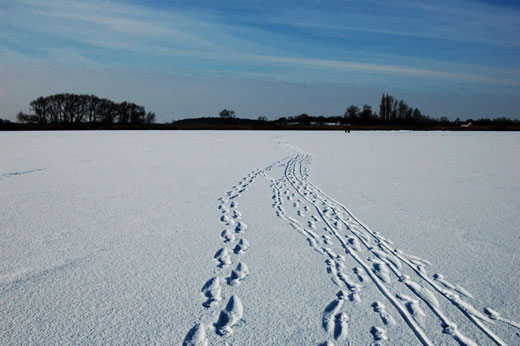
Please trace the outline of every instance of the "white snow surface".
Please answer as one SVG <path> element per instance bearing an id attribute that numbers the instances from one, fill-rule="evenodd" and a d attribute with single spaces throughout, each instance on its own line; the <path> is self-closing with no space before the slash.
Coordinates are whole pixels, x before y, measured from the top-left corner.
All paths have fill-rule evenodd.
<path id="1" fill-rule="evenodd" d="M 520 133 L 475 132 L 269 132 L 213 131 L 101 131 L 95 132 L 3 132 L 0 141 L 0 345 L 56 344 L 289 345 L 384 345 L 520 345 L 520 231 Z"/>

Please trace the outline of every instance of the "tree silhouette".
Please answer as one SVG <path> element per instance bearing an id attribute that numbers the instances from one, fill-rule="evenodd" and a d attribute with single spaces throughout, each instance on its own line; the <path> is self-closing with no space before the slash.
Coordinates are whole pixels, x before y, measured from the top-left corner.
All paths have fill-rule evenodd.
<path id="1" fill-rule="evenodd" d="M 34 114 L 28 115 L 22 113 L 17 116 L 17 120 L 22 123 L 38 123 L 42 124 L 51 123 L 57 124 L 62 123 L 69 123 L 69 124 L 86 122 L 93 123 L 101 122 L 107 124 L 111 124 L 117 122 L 124 124 L 128 123 L 133 124 L 149 124 L 155 122 L 155 113 L 151 112 L 147 113 L 144 107 L 136 104 L 125 101 L 119 104 L 109 100 L 100 98 L 94 95 L 58 94 L 45 97 L 40 97 L 30 102 L 31 111 Z"/>
<path id="2" fill-rule="evenodd" d="M 360 118 L 364 121 L 366 122 L 370 120 L 372 120 L 371 119 L 373 115 L 372 111 L 372 107 L 370 105 L 364 104 L 362 110 L 360 114 Z"/>
<path id="3" fill-rule="evenodd" d="M 220 118 L 226 119 L 235 118 L 235 112 L 231 110 L 223 109 L 219 114 Z"/>
<path id="4" fill-rule="evenodd" d="M 359 115 L 360 111 L 358 107 L 354 105 L 352 105 L 348 107 L 344 115 L 345 119 L 346 119 L 351 123 L 355 123 Z"/>

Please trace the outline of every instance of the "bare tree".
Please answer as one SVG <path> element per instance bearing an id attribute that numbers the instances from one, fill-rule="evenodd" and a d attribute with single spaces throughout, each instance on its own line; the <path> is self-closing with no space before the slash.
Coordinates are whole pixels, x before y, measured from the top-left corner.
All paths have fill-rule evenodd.
<path id="1" fill-rule="evenodd" d="M 235 112 L 231 110 L 223 109 L 219 114 L 220 118 L 227 119 L 231 118 L 235 118 Z"/>
<path id="2" fill-rule="evenodd" d="M 360 111 L 358 107 L 354 105 L 352 105 L 348 107 L 344 115 L 345 118 L 351 123 L 355 122 L 359 115 Z"/>

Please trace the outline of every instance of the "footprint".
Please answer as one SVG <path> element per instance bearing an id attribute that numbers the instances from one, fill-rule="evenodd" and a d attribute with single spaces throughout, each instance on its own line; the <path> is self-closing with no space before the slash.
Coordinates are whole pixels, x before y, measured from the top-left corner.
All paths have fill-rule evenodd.
<path id="1" fill-rule="evenodd" d="M 337 280 L 343 284 L 349 291 L 348 297 L 350 301 L 360 303 L 361 299 L 359 294 L 362 288 L 362 286 L 353 282 L 347 274 L 343 273 L 341 269 L 341 264 L 340 266 L 336 260 L 335 267 L 330 270 L 331 274 L 336 276 Z"/>
<path id="2" fill-rule="evenodd" d="M 249 244 L 246 240 L 242 238 L 235 247 L 234 249 L 234 253 L 236 254 L 240 254 L 244 252 L 249 248 Z"/>
<path id="3" fill-rule="evenodd" d="M 220 221 L 227 225 L 233 225 L 235 222 L 230 217 L 226 215 L 222 215 L 220 219 Z"/>
<path id="4" fill-rule="evenodd" d="M 317 249 L 317 244 L 315 240 L 309 237 L 306 239 L 310 247 L 314 249 Z"/>
<path id="5" fill-rule="evenodd" d="M 335 315 L 334 324 L 334 331 L 333 336 L 336 341 L 340 342 L 344 340 L 347 336 L 348 334 L 348 325 L 349 317 L 346 313 L 342 312 L 340 313 Z"/>
<path id="6" fill-rule="evenodd" d="M 427 274 L 424 264 L 420 264 L 416 266 L 417 270 L 423 274 Z"/>
<path id="7" fill-rule="evenodd" d="M 232 327 L 240 321 L 243 315 L 243 306 L 241 301 L 237 296 L 233 295 L 230 298 L 224 310 L 221 311 L 218 319 L 214 326 L 216 329 L 216 333 L 221 336 L 228 336 L 233 333 Z"/>
<path id="8" fill-rule="evenodd" d="M 357 275 L 358 279 L 360 282 L 364 282 L 366 278 L 365 277 L 364 272 L 360 267 L 356 267 L 354 268 L 353 269 L 354 273 Z"/>
<path id="9" fill-rule="evenodd" d="M 224 243 L 232 242 L 235 240 L 235 236 L 232 231 L 228 230 L 230 229 L 226 229 L 222 231 L 221 235 L 223 239 Z"/>
<path id="10" fill-rule="evenodd" d="M 348 332 L 348 322 L 349 318 L 347 314 L 343 312 L 340 313 L 339 311 L 343 305 L 345 294 L 340 290 L 337 294 L 337 298 L 330 303 L 325 309 L 322 316 L 322 325 L 325 331 L 328 335 L 328 341 L 321 345 L 334 345 L 329 339 L 333 339 L 340 342 L 344 340 L 347 336 Z"/>
<path id="11" fill-rule="evenodd" d="M 419 301 L 410 297 L 405 295 L 397 294 L 396 297 L 405 302 L 405 307 L 407 310 L 412 316 L 419 324 L 424 325 L 424 319 L 426 315 L 419 305 Z"/>
<path id="12" fill-rule="evenodd" d="M 206 336 L 205 327 L 202 323 L 196 323 L 190 330 L 186 336 L 184 340 L 182 345 L 185 346 L 207 346 L 208 344 L 208 340 Z"/>
<path id="13" fill-rule="evenodd" d="M 422 299 L 422 300 L 426 301 L 428 305 L 435 306 L 433 307 L 439 308 L 439 302 L 435 296 L 431 291 L 417 283 L 413 281 L 408 278 L 407 277 L 404 281 L 407 287 L 411 289 L 414 293 L 416 295 Z"/>
<path id="14" fill-rule="evenodd" d="M 327 333 L 331 334 L 334 330 L 334 316 L 339 313 L 339 311 L 342 307 L 344 302 L 345 294 L 342 290 L 337 293 L 337 298 L 330 302 L 327 306 L 323 312 L 322 317 L 322 326 Z"/>
<path id="15" fill-rule="evenodd" d="M 382 341 L 384 341 L 388 339 L 387 335 L 386 334 L 386 330 L 382 328 L 376 326 L 372 326 L 370 330 L 370 333 L 373 335 L 374 341 L 377 344 Z"/>
<path id="16" fill-rule="evenodd" d="M 332 245 L 332 243 L 330 239 L 331 239 L 330 236 L 326 235 L 323 235 L 321 236 L 324 243 L 324 244 L 328 245 Z"/>
<path id="17" fill-rule="evenodd" d="M 359 251 L 360 251 L 361 248 L 360 243 L 358 239 L 354 237 L 348 237 L 348 240 L 347 240 L 349 244 L 354 250 Z"/>
<path id="18" fill-rule="evenodd" d="M 382 281 L 386 282 L 390 282 L 390 277 L 389 273 L 388 266 L 382 262 L 375 260 L 373 260 L 372 270 Z"/>
<path id="19" fill-rule="evenodd" d="M 373 309 L 373 311 L 379 313 L 380 317 L 385 325 L 395 325 L 396 323 L 392 316 L 387 312 L 386 313 L 386 309 L 385 305 L 378 301 L 371 303 L 371 305 Z"/>
<path id="20" fill-rule="evenodd" d="M 497 320 L 500 316 L 500 314 L 496 311 L 490 308 L 486 307 L 485 309 L 484 307 L 484 312 L 489 318 L 493 320 Z"/>
<path id="21" fill-rule="evenodd" d="M 228 209 L 225 205 L 221 204 L 222 205 L 219 205 L 218 209 L 221 210 L 222 213 L 226 213 L 230 211 L 229 208 Z"/>
<path id="22" fill-rule="evenodd" d="M 377 255 L 381 259 L 391 263 L 392 264 L 398 269 L 401 269 L 402 266 L 400 260 L 395 257 L 394 255 L 383 250 L 373 249 L 372 252 Z M 379 246 L 382 249 L 384 249 L 381 245 L 380 243 Z"/>
<path id="23" fill-rule="evenodd" d="M 235 232 L 237 233 L 241 233 L 245 231 L 247 229 L 247 225 L 246 224 L 242 222 L 238 222 L 235 228 Z"/>
<path id="24" fill-rule="evenodd" d="M 240 281 L 244 279 L 249 273 L 249 271 L 246 265 L 241 262 L 237 265 L 236 269 L 231 272 L 230 277 L 227 278 L 227 281 L 228 285 L 233 286 L 240 284 Z"/>
<path id="25" fill-rule="evenodd" d="M 228 249 L 224 247 L 224 248 L 219 249 L 215 254 L 213 258 L 217 260 L 218 264 L 219 262 L 218 267 L 222 268 L 232 263 L 231 262 L 230 256 L 228 252 Z"/>
<path id="26" fill-rule="evenodd" d="M 202 288 L 201 291 L 207 299 L 202 305 L 206 308 L 208 308 L 222 300 L 221 293 L 220 279 L 217 275 L 206 282 Z"/>

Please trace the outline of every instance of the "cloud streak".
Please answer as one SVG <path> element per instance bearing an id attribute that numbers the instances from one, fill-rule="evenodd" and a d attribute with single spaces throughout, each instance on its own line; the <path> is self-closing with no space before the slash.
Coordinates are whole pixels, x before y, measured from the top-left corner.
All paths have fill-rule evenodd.
<path id="1" fill-rule="evenodd" d="M 435 2 L 395 0 L 305 2 L 293 0 L 278 2 L 268 0 L 244 2 L 231 0 L 217 8 L 211 1 L 197 0 L 183 5 L 151 2 L 93 1 L 65 0 L 0 0 L 0 72 L 7 74 L 12 66 L 46 65 L 58 68 L 121 70 L 123 74 L 136 70 L 147 70 L 180 75 L 214 78 L 236 77 L 260 81 L 266 80 L 294 83 L 334 83 L 351 86 L 357 84 L 389 92 L 393 86 L 408 85 L 410 91 L 421 89 L 461 91 L 484 90 L 520 95 L 520 11 L 469 0 L 442 0 Z"/>
<path id="2" fill-rule="evenodd" d="M 136 52 L 142 55 L 141 59 L 149 56 L 170 58 L 175 57 L 196 57 L 222 61 L 236 61 L 238 56 L 243 64 L 246 56 L 257 56 L 259 52 L 269 56 L 278 56 L 280 59 L 263 59 L 270 63 L 286 63 L 291 59 L 299 65 L 338 68 L 337 60 L 347 60 L 349 68 L 358 68 L 363 71 L 371 71 L 429 78 L 436 78 L 479 82 L 504 83 L 504 78 L 470 78 L 466 74 L 447 71 L 433 71 L 425 66 L 402 67 L 394 66 L 386 60 L 387 56 L 398 53 L 386 46 L 387 54 L 379 54 L 379 61 L 368 61 L 358 54 L 353 58 L 348 41 L 344 46 L 332 43 L 327 46 L 317 44 L 320 36 L 340 38 L 359 31 L 377 34 L 446 40 L 457 40 L 504 44 L 517 47 L 520 43 L 508 37 L 519 33 L 520 19 L 492 6 L 480 5 L 467 13 L 463 12 L 458 1 L 451 7 L 453 14 L 445 3 L 432 5 L 421 2 L 387 2 L 373 1 L 373 7 L 380 9 L 371 15 L 364 7 L 349 6 L 347 11 L 332 12 L 327 8 L 302 9 L 290 4 L 286 7 L 269 9 L 269 3 L 259 19 L 252 15 L 247 16 L 232 14 L 225 17 L 218 11 L 195 9 L 174 9 L 166 11 L 143 5 L 133 5 L 108 1 L 23 0 L 14 2 L 8 1 L 7 9 L 0 17 L 5 23 L 2 28 L 13 34 L 10 39 L 4 35 L 1 40 L 9 47 L 21 32 L 32 48 L 51 59 L 58 48 L 70 51 L 77 49 L 78 65 L 85 61 L 82 52 L 93 52 L 91 60 L 95 60 L 96 52 L 102 55 L 120 56 L 126 51 Z M 259 22 L 282 25 L 286 27 L 303 28 L 316 32 L 312 40 L 289 34 L 260 26 Z M 501 40 L 475 33 L 497 26 L 509 28 Z M 301 41 L 305 49 L 285 49 L 269 42 L 286 42 L 291 40 Z M 482 19 L 484 9 L 487 14 L 486 24 L 475 30 L 474 19 Z M 453 23 L 452 28 L 463 27 L 467 30 L 450 30 L 448 23 L 453 16 L 457 16 L 457 24 Z M 377 57 L 374 51 L 365 48 L 366 56 Z M 53 46 L 40 37 L 41 33 L 59 47 Z M 316 45 L 323 50 L 324 56 L 316 56 Z M 326 55 L 332 51 L 340 59 L 331 59 Z M 358 23 L 379 23 L 379 26 L 363 26 Z M 361 51 L 366 43 L 355 42 Z M 439 57 L 440 62 L 444 59 L 449 63 L 449 57 Z M 419 63 L 421 56 L 416 56 L 414 61 Z M 381 11 L 391 13 L 383 16 Z M 74 55 L 70 53 L 72 63 Z"/>
<path id="3" fill-rule="evenodd" d="M 349 61 L 339 61 L 319 59 L 293 58 L 283 57 L 256 56 L 256 58 L 266 62 L 309 66 L 336 70 L 359 71 L 364 71 L 370 73 L 380 73 L 398 75 L 419 78 L 423 77 L 444 80 L 456 81 L 479 82 L 487 83 L 510 86 L 520 86 L 520 80 L 516 79 L 503 79 L 488 77 L 480 75 L 439 71 L 427 69 L 422 69 L 392 65 L 374 64 Z"/>

